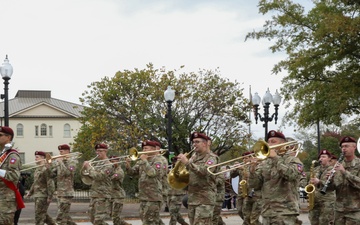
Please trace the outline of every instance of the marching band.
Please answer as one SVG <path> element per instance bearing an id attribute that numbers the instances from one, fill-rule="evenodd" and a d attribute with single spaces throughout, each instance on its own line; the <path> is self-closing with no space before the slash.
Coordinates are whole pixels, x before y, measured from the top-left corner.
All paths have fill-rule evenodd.
<path id="1" fill-rule="evenodd" d="M 308 197 L 309 221 L 313 224 L 360 224 L 360 159 L 355 156 L 357 141 L 348 135 L 340 140 L 342 155 L 338 158 L 325 149 L 312 162 L 309 175 L 307 179 L 301 162 L 297 155 L 302 146 L 296 141 L 288 141 L 282 133 L 273 130 L 268 133 L 267 142 L 259 141 L 253 146 L 252 151 L 243 153 L 241 157 L 219 163 L 219 157 L 210 150 L 212 139 L 203 133 L 193 132 L 190 137 L 193 149 L 190 153 L 180 154 L 173 159 L 170 171 L 167 160 L 163 155 L 165 152 L 158 141 L 149 140 L 142 142 L 142 152 L 132 149 L 127 156 L 107 156 L 108 147 L 105 143 L 95 144 L 96 157 L 83 163 L 80 172 L 82 182 L 90 187 L 89 219 L 94 224 L 106 224 L 107 217 L 111 217 L 114 225 L 130 225 L 120 215 L 122 211 L 126 194 L 123 187 L 125 174 L 138 177 L 140 207 L 139 214 L 143 224 L 164 224 L 160 216 L 160 210 L 164 204 L 170 208 L 170 225 L 174 225 L 178 222 L 183 225 L 207 224 L 218 225 L 226 225 L 220 216 L 225 194 L 226 180 L 230 177 L 238 179 L 236 208 L 244 224 L 266 225 L 277 224 L 303 224 L 298 218 L 299 212 L 299 187 L 304 187 Z M 58 145 L 59 155 L 53 157 L 41 151 L 35 151 L 35 162 L 22 165 L 17 151 L 12 148 L 13 130 L 8 127 L 0 127 L 0 146 L 3 150 L 0 156 L 0 220 L 0 224 L 13 225 L 15 211 L 25 206 L 16 186 L 20 178 L 20 172 L 34 170 L 34 182 L 25 197 L 34 196 L 35 204 L 35 224 L 76 224 L 70 216 L 71 205 L 74 194 L 73 182 L 80 153 L 70 152 L 70 146 L 66 144 Z M 58 211 L 54 221 L 47 213 L 48 207 L 56 192 Z M 179 213 L 182 200 L 186 194 L 189 223 Z"/>

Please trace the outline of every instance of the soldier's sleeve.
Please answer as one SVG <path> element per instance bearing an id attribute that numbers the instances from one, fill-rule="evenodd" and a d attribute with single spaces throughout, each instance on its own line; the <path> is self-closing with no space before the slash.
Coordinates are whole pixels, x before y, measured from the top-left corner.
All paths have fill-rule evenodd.
<path id="1" fill-rule="evenodd" d="M 47 175 L 46 174 L 47 182 L 47 188 L 48 198 L 52 199 L 53 196 L 55 191 L 55 185 L 54 180 L 55 179 L 51 178 L 50 173 L 49 171 Z"/>
<path id="2" fill-rule="evenodd" d="M 128 175 L 137 175 L 139 174 L 139 170 L 140 164 L 142 162 L 138 161 L 133 167 L 127 168 L 126 166 L 126 171 Z"/>
<path id="3" fill-rule="evenodd" d="M 260 190 L 262 188 L 263 180 L 262 175 L 262 171 L 267 162 L 264 161 L 255 167 L 255 171 L 250 174 L 251 179 L 249 179 L 249 186 L 255 189 L 256 190 Z"/>
<path id="4" fill-rule="evenodd" d="M 187 169 L 192 171 L 193 172 L 198 175 L 205 176 L 209 175 L 209 173 L 207 169 L 208 167 L 218 163 L 218 157 L 214 156 L 216 155 L 211 155 L 204 164 L 199 164 L 199 165 L 189 162 L 186 166 Z M 219 169 L 215 167 L 210 170 L 213 172 L 215 172 Z"/>
<path id="5" fill-rule="evenodd" d="M 112 169 L 111 165 L 109 161 L 105 161 L 103 165 L 97 169 L 93 168 L 92 167 L 89 171 L 89 176 L 95 180 L 101 181 L 105 179 L 104 178 L 108 176 L 112 173 Z"/>
<path id="6" fill-rule="evenodd" d="M 147 176 L 152 177 L 161 177 L 163 166 L 162 160 L 158 157 L 156 157 L 154 162 L 151 166 L 150 163 L 147 161 L 142 161 L 144 162 L 140 165 L 144 167 L 145 167 L 144 170 L 145 171 Z"/>
<path id="7" fill-rule="evenodd" d="M 113 175 L 111 179 L 114 180 L 120 180 L 122 183 L 122 181 L 124 178 L 124 172 L 120 166 L 118 166 L 114 171 Z"/>
<path id="8" fill-rule="evenodd" d="M 360 165 L 358 164 L 357 163 L 355 172 L 353 175 L 351 172 L 346 170 L 343 174 L 344 179 L 348 181 L 350 186 L 351 186 L 357 189 L 360 189 Z"/>
<path id="9" fill-rule="evenodd" d="M 285 160 L 283 157 L 279 157 L 277 163 L 277 169 L 282 177 L 289 181 L 299 181 L 301 176 L 304 171 L 303 170 L 303 165 L 301 161 L 297 158 L 290 156 L 289 156 L 288 160 Z"/>
<path id="10" fill-rule="evenodd" d="M 3 178 L 14 183 L 15 184 L 17 184 L 20 178 L 20 174 L 21 162 L 20 158 L 17 154 L 13 153 L 10 153 L 5 163 L 9 164 L 7 166 L 5 177 Z"/>

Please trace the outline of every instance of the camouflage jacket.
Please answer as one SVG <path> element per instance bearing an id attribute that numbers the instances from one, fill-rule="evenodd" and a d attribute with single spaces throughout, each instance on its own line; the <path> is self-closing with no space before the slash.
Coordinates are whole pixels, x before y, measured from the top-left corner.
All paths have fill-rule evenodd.
<path id="1" fill-rule="evenodd" d="M 2 159 L 0 163 L 0 169 L 6 170 L 6 173 L 4 179 L 13 182 L 16 186 L 20 178 L 20 174 L 21 162 L 19 155 L 15 151 L 9 152 L 12 150 L 8 150 L 7 152 L 0 156 Z M 9 188 L 1 179 L 0 182 L 0 192 L 2 200 L 16 201 L 15 200 L 15 196 L 14 191 Z"/>
<path id="2" fill-rule="evenodd" d="M 349 212 L 360 211 L 360 158 L 354 158 L 351 162 L 347 162 L 343 161 L 342 164 L 346 170 L 344 174 L 340 172 L 335 172 L 333 179 L 333 182 L 330 183 L 327 192 L 332 190 L 336 190 L 336 196 L 335 209 L 336 211 Z"/>
<path id="3" fill-rule="evenodd" d="M 150 157 L 147 161 L 140 160 L 131 168 L 127 168 L 127 173 L 130 175 L 138 175 L 139 179 L 138 184 L 139 194 L 138 198 L 142 201 L 159 201 L 159 202 L 163 201 L 162 185 L 163 167 L 163 160 L 161 155 L 155 155 L 154 157 Z"/>
<path id="4" fill-rule="evenodd" d="M 216 202 L 223 202 L 225 197 L 225 178 L 223 174 L 221 174 L 216 176 L 216 186 L 217 190 L 216 195 Z"/>
<path id="5" fill-rule="evenodd" d="M 216 195 L 217 191 L 216 184 L 216 176 L 212 175 L 207 171 L 207 167 L 218 163 L 218 157 L 212 152 L 207 152 L 203 154 L 194 153 L 189 160 L 189 162 L 186 166 L 186 168 L 189 172 L 188 198 L 188 205 L 196 205 L 207 204 L 214 205 L 216 201 Z"/>
<path id="6" fill-rule="evenodd" d="M 299 196 L 298 190 L 300 177 L 302 176 L 303 170 L 303 163 L 297 158 L 292 156 L 282 157 L 278 157 L 272 158 L 268 158 L 261 163 L 255 168 L 254 179 L 249 180 L 250 184 L 248 184 L 256 189 L 261 188 L 262 200 L 263 201 L 262 216 L 266 216 L 293 215 L 299 215 L 299 206 L 298 202 Z"/>
<path id="7" fill-rule="evenodd" d="M 106 160 L 99 162 L 96 164 L 97 168 L 91 167 L 89 170 L 89 176 L 92 180 L 90 191 L 90 196 L 93 198 L 111 198 L 112 190 L 112 186 L 111 177 L 113 170 L 112 165 L 109 160 Z"/>
<path id="8" fill-rule="evenodd" d="M 169 171 L 168 166 L 168 160 L 163 156 L 161 156 L 162 160 L 163 160 L 162 169 L 162 180 L 161 178 L 162 188 L 163 196 L 165 199 L 166 201 L 166 197 L 168 196 L 168 194 L 170 187 L 167 180 L 167 175 Z"/>
<path id="9" fill-rule="evenodd" d="M 29 194 L 30 195 L 36 198 L 37 197 L 45 197 L 51 199 L 52 199 L 53 195 L 54 195 L 55 189 L 54 179 L 53 179 L 51 174 L 51 170 L 45 167 L 46 166 L 40 166 L 42 167 L 37 167 L 34 173 L 34 181 L 30 189 Z"/>
<path id="10" fill-rule="evenodd" d="M 314 171 L 315 173 L 315 177 L 319 179 L 320 181 L 321 182 L 317 185 L 315 185 L 316 188 L 314 201 L 317 202 L 335 202 L 335 191 L 327 191 L 327 193 L 325 195 L 320 193 L 321 189 L 323 185 L 321 184 L 325 184 L 327 180 L 327 173 L 331 171 L 333 167 L 334 166 L 328 166 L 322 167 L 324 166 L 317 166 L 319 167 L 315 167 Z"/>
<path id="11" fill-rule="evenodd" d="M 113 190 L 111 196 L 111 198 L 124 198 L 126 194 L 125 195 L 125 191 L 123 188 L 123 182 L 125 175 L 124 171 L 123 170 L 120 165 L 113 165 L 114 169 L 113 168 L 113 173 L 111 177 L 112 186 Z"/>
<path id="12" fill-rule="evenodd" d="M 74 176 L 76 168 L 77 162 L 77 160 L 70 158 L 68 159 L 60 160 L 56 161 L 53 165 L 52 172 L 52 174 L 55 179 L 56 176 L 57 196 L 72 197 L 74 196 Z"/>

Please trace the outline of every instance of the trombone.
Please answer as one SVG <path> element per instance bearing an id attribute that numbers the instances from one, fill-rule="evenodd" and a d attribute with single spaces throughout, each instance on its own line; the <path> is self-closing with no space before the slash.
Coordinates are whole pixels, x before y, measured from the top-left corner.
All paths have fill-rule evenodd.
<path id="1" fill-rule="evenodd" d="M 242 160 L 245 158 L 256 158 L 260 160 L 264 160 L 265 159 L 269 156 L 271 148 L 272 149 L 274 149 L 281 148 L 277 150 L 277 154 L 281 155 L 294 153 L 295 151 L 296 153 L 300 150 L 301 144 L 296 141 L 291 141 L 276 145 L 270 146 L 269 147 L 268 143 L 263 140 L 260 140 L 255 143 L 253 147 L 254 153 L 236 158 L 220 163 L 207 167 L 208 172 L 213 175 L 217 175 L 228 172 L 229 171 L 243 167 L 249 164 L 249 163 L 242 162 L 242 163 L 235 165 L 232 166 L 228 169 L 222 170 L 214 174 L 211 170 L 212 168 L 228 164 L 235 161 Z"/>
<path id="2" fill-rule="evenodd" d="M 83 154 L 79 152 L 75 152 L 71 153 L 62 155 L 52 156 L 48 153 L 46 153 L 45 157 L 46 158 L 38 161 L 35 161 L 28 163 L 22 165 L 22 167 L 26 167 L 28 168 L 24 168 L 19 172 L 23 172 L 25 171 L 34 169 L 45 165 L 45 164 L 37 164 L 37 163 L 43 161 L 45 161 L 46 164 L 51 164 L 53 161 L 54 160 L 60 158 L 78 158 Z M 35 165 L 32 164 L 36 164 L 38 165 Z M 28 167 L 29 166 L 31 167 Z"/>

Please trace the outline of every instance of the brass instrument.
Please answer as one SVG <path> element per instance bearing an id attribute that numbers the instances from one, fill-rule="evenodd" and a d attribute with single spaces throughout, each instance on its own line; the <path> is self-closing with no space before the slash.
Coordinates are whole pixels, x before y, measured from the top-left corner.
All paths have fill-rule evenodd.
<path id="1" fill-rule="evenodd" d="M 232 170 L 241 168 L 251 163 L 247 162 L 243 162 L 229 167 L 228 169 L 222 170 L 214 174 L 211 170 L 212 168 L 228 164 L 235 161 L 243 160 L 247 158 L 256 158 L 260 160 L 266 159 L 268 156 L 270 152 L 269 150 L 270 148 L 266 142 L 262 140 L 258 140 L 253 147 L 254 153 L 244 156 L 239 157 L 220 163 L 212 165 L 207 168 L 208 172 L 213 175 L 218 175 Z"/>
<path id="2" fill-rule="evenodd" d="M 80 172 L 82 182 L 87 185 L 91 185 L 92 183 L 92 179 L 89 175 L 89 171 L 85 169 L 85 167 L 83 166 Z M 90 162 L 90 163 L 95 160 L 98 156 L 97 154 L 96 157 L 95 157 L 88 161 Z"/>
<path id="3" fill-rule="evenodd" d="M 72 157 L 78 158 L 83 154 L 79 152 L 72 152 L 74 153 L 64 154 L 65 155 L 52 156 L 48 153 L 45 154 L 45 159 L 37 161 L 35 161 L 28 163 L 22 165 L 22 167 L 26 167 L 19 171 L 22 172 L 33 169 L 44 166 L 46 164 L 50 164 L 54 161 L 53 160 L 60 158 L 74 158 Z M 45 161 L 45 164 L 37 165 L 33 165 L 34 164 L 36 164 L 41 161 Z"/>
<path id="4" fill-rule="evenodd" d="M 133 147 L 129 149 L 129 158 L 133 161 L 137 160 L 139 157 L 139 155 L 144 154 L 154 153 L 158 152 L 162 155 L 164 155 L 167 151 L 166 149 L 162 149 L 151 151 L 143 151 L 141 152 L 137 151 L 137 149 Z"/>
<path id="5" fill-rule="evenodd" d="M 185 166 L 181 161 L 177 161 L 173 169 L 171 169 L 167 177 L 167 180 L 170 186 L 175 189 L 180 190 L 185 188 L 189 183 L 189 173 Z M 185 155 L 188 159 L 190 158 L 190 154 L 197 148 L 193 148 L 191 151 L 183 155 Z"/>
<path id="6" fill-rule="evenodd" d="M 308 209 L 311 210 L 312 210 L 314 206 L 315 190 L 316 189 L 314 185 L 310 183 L 306 186 L 305 186 L 304 190 L 307 194 L 308 198 Z M 314 168 L 317 162 L 318 162 L 317 160 L 313 160 L 310 169 L 310 178 L 315 178 Z"/>
<path id="7" fill-rule="evenodd" d="M 239 184 L 241 188 L 241 194 L 243 198 L 247 197 L 248 193 L 248 185 L 246 180 L 241 180 L 239 183 Z"/>
<path id="8" fill-rule="evenodd" d="M 325 184 L 324 185 L 324 186 L 320 192 L 322 194 L 326 194 L 326 192 L 327 188 L 331 181 L 331 180 L 333 177 L 336 171 L 335 169 L 344 159 L 344 153 L 342 152 L 339 157 L 338 160 L 331 171 L 331 172 Z"/>

